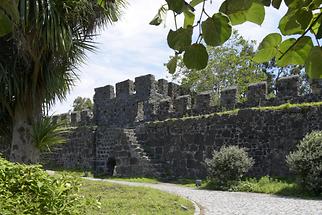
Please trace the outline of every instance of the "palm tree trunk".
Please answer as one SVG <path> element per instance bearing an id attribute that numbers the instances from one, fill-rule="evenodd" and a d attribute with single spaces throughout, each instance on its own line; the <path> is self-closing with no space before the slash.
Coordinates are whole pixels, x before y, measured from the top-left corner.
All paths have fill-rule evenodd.
<path id="1" fill-rule="evenodd" d="M 14 162 L 30 164 L 33 163 L 37 163 L 39 159 L 40 152 L 39 151 L 35 146 L 32 141 L 31 133 L 32 131 L 32 122 L 30 118 L 26 112 L 22 109 L 16 109 L 13 122 L 12 134 L 11 147 L 10 156 L 10 160 Z"/>

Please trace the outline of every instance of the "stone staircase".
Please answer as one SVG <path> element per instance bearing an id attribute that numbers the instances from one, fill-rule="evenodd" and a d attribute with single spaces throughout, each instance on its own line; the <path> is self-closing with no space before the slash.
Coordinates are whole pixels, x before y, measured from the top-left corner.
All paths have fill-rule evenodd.
<path id="1" fill-rule="evenodd" d="M 139 142 L 136 136 L 135 131 L 134 129 L 123 129 L 123 132 L 129 147 L 129 152 L 131 156 L 131 160 L 134 162 L 130 162 L 130 166 L 125 168 L 125 169 L 129 170 L 130 168 L 131 172 L 133 172 L 132 176 L 136 176 L 140 175 L 148 177 L 153 177 L 162 178 L 166 176 L 166 172 L 165 171 L 166 167 L 166 163 L 161 162 L 159 159 L 152 158 L 152 157 L 142 146 Z"/>

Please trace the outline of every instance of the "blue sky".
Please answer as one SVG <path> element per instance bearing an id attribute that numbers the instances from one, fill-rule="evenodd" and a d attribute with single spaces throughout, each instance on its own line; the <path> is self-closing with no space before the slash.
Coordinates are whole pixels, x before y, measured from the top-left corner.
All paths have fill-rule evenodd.
<path id="1" fill-rule="evenodd" d="M 128 79 L 133 79 L 137 76 L 148 74 L 152 74 L 159 78 L 170 78 L 164 66 L 173 52 L 167 45 L 166 38 L 169 30 L 173 25 L 171 13 L 168 16 L 165 26 L 152 26 L 148 24 L 154 16 L 159 8 L 166 1 L 162 0 L 145 1 L 147 0 L 135 0 L 125 9 L 121 20 L 113 25 L 101 31 L 99 36 L 95 40 L 98 44 L 98 50 L 94 53 L 88 53 L 88 57 L 85 63 L 79 67 L 79 80 L 64 102 L 58 103 L 51 109 L 51 113 L 63 113 L 72 109 L 73 100 L 78 96 L 92 98 L 94 94 L 94 88 L 107 85 L 107 84 L 114 85 L 118 82 Z M 286 11 L 284 4 L 281 9 L 277 10 L 273 8 L 266 8 L 266 15 L 264 23 L 260 26 L 250 23 L 245 23 L 233 28 L 238 30 L 242 36 L 249 40 L 255 40 L 259 42 L 268 34 L 274 32 L 278 32 L 278 21 Z M 218 11 L 221 1 L 215 1 L 207 7 L 209 13 Z"/>

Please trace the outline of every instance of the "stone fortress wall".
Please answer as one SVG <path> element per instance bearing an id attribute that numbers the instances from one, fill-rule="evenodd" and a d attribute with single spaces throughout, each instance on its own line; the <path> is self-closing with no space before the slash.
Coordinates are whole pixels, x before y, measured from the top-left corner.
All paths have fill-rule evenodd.
<path id="1" fill-rule="evenodd" d="M 196 95 L 192 95 L 186 90 L 175 84 L 162 79 L 156 81 L 153 75 L 146 75 L 135 78 L 135 82 L 128 80 L 116 84 L 116 93 L 114 87 L 109 85 L 95 89 L 94 102 L 94 112 L 85 111 L 55 116 L 54 120 L 66 120 L 70 122 L 71 128 L 67 144 L 59 146 L 48 152 L 42 154 L 42 163 L 48 168 L 64 168 L 92 170 L 97 174 L 112 174 L 122 176 L 188 177 L 203 177 L 207 174 L 204 164 L 205 159 L 210 158 L 213 150 L 218 149 L 223 145 L 237 145 L 246 148 L 251 156 L 255 159 L 255 164 L 250 174 L 255 176 L 262 175 L 269 175 L 284 176 L 289 174 L 285 164 L 285 157 L 308 132 L 322 129 L 322 106 L 311 104 L 304 107 L 297 107 L 278 109 L 268 108 L 267 110 L 253 107 L 276 106 L 287 103 L 299 104 L 306 102 L 316 102 L 322 100 L 321 91 L 317 83 L 312 94 L 304 96 L 298 96 L 298 75 L 279 79 L 276 85 L 276 98 L 267 99 L 267 84 L 263 82 L 249 85 L 245 103 L 238 103 L 236 98 L 237 88 L 224 89 L 220 95 L 220 106 L 213 106 L 212 92 L 206 92 Z"/>

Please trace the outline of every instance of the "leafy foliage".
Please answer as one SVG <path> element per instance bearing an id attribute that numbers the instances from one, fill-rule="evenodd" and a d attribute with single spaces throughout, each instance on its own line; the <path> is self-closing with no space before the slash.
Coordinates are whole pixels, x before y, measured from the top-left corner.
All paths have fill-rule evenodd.
<path id="1" fill-rule="evenodd" d="M 33 143 L 35 144 L 38 149 L 43 150 L 50 149 L 51 146 L 59 144 L 62 144 L 66 142 L 66 138 L 65 140 L 64 135 L 65 134 L 69 131 L 68 130 L 65 123 L 61 121 L 62 122 L 54 122 L 51 117 L 41 117 L 43 118 L 39 120 L 33 124 L 32 129 L 32 135 L 31 133 Z"/>
<path id="2" fill-rule="evenodd" d="M 245 93 L 247 89 L 248 84 L 263 81 L 267 79 L 267 75 L 263 71 L 263 66 L 253 63 L 252 59 L 254 55 L 254 42 L 249 42 L 239 35 L 237 31 L 234 31 L 232 36 L 223 46 L 217 47 L 208 47 L 209 61 L 207 67 L 202 70 L 192 70 L 187 68 L 179 57 L 177 71 L 173 76 L 174 79 L 181 79 L 181 85 L 195 92 L 200 92 L 204 91 L 215 90 L 217 96 L 221 90 L 228 87 L 234 86 L 238 86 L 238 94 L 240 99 L 244 98 Z"/>
<path id="3" fill-rule="evenodd" d="M 0 107 L 11 119 L 13 131 L 16 125 L 20 124 L 27 128 L 28 124 L 32 124 L 38 119 L 43 107 L 49 108 L 58 100 L 64 100 L 77 78 L 76 69 L 79 64 L 84 61 L 87 51 L 92 51 L 96 48 L 93 39 L 99 29 L 116 20 L 120 14 L 120 9 L 124 7 L 124 0 L 68 0 L 64 1 L 58 0 L 21 0 L 17 1 L 3 0 L 0 5 Z M 23 135 L 16 135 L 11 139 L 19 144 L 24 141 L 27 146 L 31 145 L 29 131 Z M 17 151 L 12 153 L 16 153 L 15 159 L 19 160 L 19 152 L 28 147 L 18 147 Z M 25 157 L 33 155 L 27 152 Z"/>
<path id="4" fill-rule="evenodd" d="M 91 100 L 92 99 L 80 97 L 77 97 L 73 102 L 73 111 L 80 111 L 88 109 L 91 110 L 93 109 L 93 104 Z"/>
<path id="5" fill-rule="evenodd" d="M 322 21 L 321 0 L 283 0 L 289 9 L 279 22 L 279 29 L 282 35 L 287 36 L 294 36 L 294 38 L 289 38 L 282 42 L 280 33 L 269 34 L 263 41 L 254 60 L 259 63 L 267 62 L 275 58 L 278 66 L 299 65 L 305 66 L 306 71 L 310 78 L 315 79 L 322 78 L 322 73 L 319 68 L 322 61 L 322 53 L 319 40 L 322 38 Z M 199 32 L 196 42 L 192 41 L 189 45 L 194 47 L 198 44 L 206 44 L 212 46 L 217 46 L 223 44 L 229 37 L 229 28 L 233 25 L 238 25 L 248 21 L 260 25 L 262 24 L 265 18 L 265 7 L 273 7 L 279 10 L 282 0 L 225 0 L 221 5 L 219 11 L 220 13 L 208 14 L 207 9 L 206 0 L 193 0 L 189 2 L 182 0 L 166 0 L 166 4 L 162 6 L 163 10 L 163 16 L 158 16 L 158 25 L 164 20 L 165 14 L 164 10 L 169 10 L 173 12 L 175 19 L 184 12 L 184 19 L 183 28 L 191 27 L 197 29 L 193 32 Z M 188 68 L 196 68 L 203 69 L 207 66 L 200 63 L 201 59 L 197 61 L 183 61 Z M 189 55 L 193 56 L 192 59 L 198 56 L 199 52 L 190 52 Z M 176 55 L 180 55 L 183 51 L 192 50 L 188 48 L 185 50 L 176 51 Z M 204 54 L 201 58 L 203 58 L 203 62 L 206 62 L 207 55 Z M 197 11 L 195 7 L 202 5 L 201 9 Z M 177 40 L 187 40 L 180 36 Z M 195 17 L 200 17 L 196 21 Z M 316 43 L 312 42 L 316 39 Z M 218 14 L 221 14 L 219 19 Z"/>
<path id="6" fill-rule="evenodd" d="M 82 197 L 77 194 L 80 184 L 75 178 L 66 175 L 62 175 L 58 177 L 52 177 L 42 170 L 40 166 L 31 166 L 12 163 L 1 158 L 0 159 L 0 214 L 12 215 L 15 214 L 64 214 L 68 215 L 83 214 L 86 207 L 91 206 L 86 204 L 88 203 L 95 204 L 95 202 L 88 202 Z"/>
<path id="7" fill-rule="evenodd" d="M 310 191 L 313 191 L 317 193 L 322 193 L 322 176 L 321 178 L 322 172 L 322 131 L 314 131 L 313 133 L 307 134 L 303 140 L 297 145 L 297 149 L 291 153 L 287 157 L 287 163 L 289 166 L 290 170 L 294 172 L 300 181 L 303 186 Z"/>
<path id="8" fill-rule="evenodd" d="M 208 175 L 211 181 L 215 182 L 217 184 L 224 186 L 235 181 L 240 180 L 243 175 L 248 172 L 248 170 L 252 167 L 254 162 L 252 158 L 250 158 L 245 150 L 236 146 L 224 146 L 218 151 L 214 151 L 212 159 L 206 160 Z"/>

